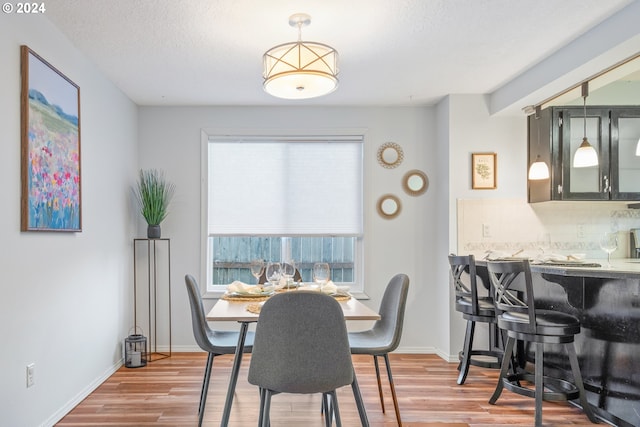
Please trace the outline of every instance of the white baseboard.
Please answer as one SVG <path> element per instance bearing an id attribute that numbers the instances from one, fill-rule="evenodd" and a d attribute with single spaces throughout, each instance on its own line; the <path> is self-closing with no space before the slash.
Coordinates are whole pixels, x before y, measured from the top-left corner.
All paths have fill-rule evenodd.
<path id="1" fill-rule="evenodd" d="M 102 375 L 95 379 L 62 407 L 41 424 L 40 427 L 52 427 L 74 408 L 119 369 L 123 364 L 123 360 L 119 360 L 102 374 Z"/>

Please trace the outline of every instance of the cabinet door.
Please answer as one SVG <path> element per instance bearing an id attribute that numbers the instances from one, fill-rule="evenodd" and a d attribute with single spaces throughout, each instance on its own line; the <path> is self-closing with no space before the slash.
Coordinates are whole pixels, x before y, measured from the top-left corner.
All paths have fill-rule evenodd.
<path id="1" fill-rule="evenodd" d="M 552 109 L 548 108 L 541 111 L 538 115 L 534 114 L 528 116 L 528 164 L 529 166 L 534 162 L 539 160 L 545 162 L 550 170 L 550 178 L 541 180 L 535 180 L 527 179 L 528 191 L 528 203 L 542 202 L 561 199 L 561 193 L 558 188 L 561 188 L 561 167 L 556 168 L 554 167 L 560 157 L 558 145 L 552 142 L 558 140 L 558 134 L 553 124 L 558 124 L 556 120 L 552 121 Z"/>
<path id="2" fill-rule="evenodd" d="M 562 161 L 562 200 L 608 200 L 610 196 L 609 155 L 609 109 L 589 107 L 585 116 L 583 108 L 563 108 L 560 112 L 562 119 L 561 131 Z M 585 132 L 588 140 L 597 152 L 599 162 L 597 166 L 580 168 L 573 167 L 573 158 L 576 151 L 582 143 Z"/>
<path id="3" fill-rule="evenodd" d="M 611 198 L 617 200 L 640 200 L 640 153 L 636 154 L 640 140 L 640 107 L 617 107 L 611 110 L 611 183 L 612 187 Z"/>

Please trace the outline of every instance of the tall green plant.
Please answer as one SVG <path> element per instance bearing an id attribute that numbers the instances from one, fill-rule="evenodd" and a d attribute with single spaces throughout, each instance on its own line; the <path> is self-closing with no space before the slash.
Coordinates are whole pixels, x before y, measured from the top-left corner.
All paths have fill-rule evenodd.
<path id="1" fill-rule="evenodd" d="M 140 170 L 139 178 L 136 189 L 134 191 L 142 215 L 149 225 L 158 225 L 166 218 L 168 211 L 168 206 L 175 192 L 175 184 L 168 182 L 165 178 L 164 173 L 155 169 L 149 170 Z"/>

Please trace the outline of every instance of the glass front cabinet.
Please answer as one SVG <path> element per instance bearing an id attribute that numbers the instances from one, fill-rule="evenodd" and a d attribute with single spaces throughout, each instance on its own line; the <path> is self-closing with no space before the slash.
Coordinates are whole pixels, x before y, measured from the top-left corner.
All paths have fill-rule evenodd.
<path id="1" fill-rule="evenodd" d="M 528 180 L 528 199 L 530 203 L 554 200 L 621 200 L 640 201 L 640 106 L 588 106 L 585 115 L 583 107 L 550 107 L 528 117 L 528 166 L 538 159 L 546 162 L 550 170 L 550 178 L 541 180 Z M 585 135 L 598 154 L 598 165 L 578 168 L 573 166 L 573 156 L 581 144 Z"/>

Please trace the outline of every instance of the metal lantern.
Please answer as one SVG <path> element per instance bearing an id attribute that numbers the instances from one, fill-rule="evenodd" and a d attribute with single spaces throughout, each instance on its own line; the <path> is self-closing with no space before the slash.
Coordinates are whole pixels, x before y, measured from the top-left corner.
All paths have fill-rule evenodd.
<path id="1" fill-rule="evenodd" d="M 129 368 L 145 367 L 147 363 L 147 338 L 140 334 L 134 334 L 128 336 L 125 340 L 125 366 Z"/>

